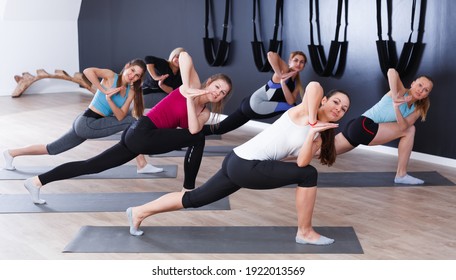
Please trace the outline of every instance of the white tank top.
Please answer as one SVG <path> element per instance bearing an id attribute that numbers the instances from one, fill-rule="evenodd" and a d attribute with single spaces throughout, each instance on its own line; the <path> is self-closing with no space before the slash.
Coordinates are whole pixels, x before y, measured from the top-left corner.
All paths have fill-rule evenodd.
<path id="1" fill-rule="evenodd" d="M 303 126 L 297 125 L 291 120 L 287 110 L 280 118 L 256 136 L 245 143 L 233 149 L 237 156 L 247 160 L 280 160 L 290 156 L 298 156 L 299 151 L 305 140 L 309 131 L 310 127 L 309 125 Z"/>

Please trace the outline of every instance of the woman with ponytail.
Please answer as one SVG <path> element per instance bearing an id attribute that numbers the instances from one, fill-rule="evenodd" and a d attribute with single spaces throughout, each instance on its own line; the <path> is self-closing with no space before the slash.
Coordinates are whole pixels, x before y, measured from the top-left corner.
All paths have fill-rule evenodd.
<path id="1" fill-rule="evenodd" d="M 301 244 L 326 245 L 333 243 L 333 239 L 318 234 L 312 227 L 312 218 L 317 192 L 317 170 L 309 164 L 317 151 L 321 149 L 319 157 L 323 164 L 332 165 L 337 157 L 334 146 L 334 129 L 338 126 L 335 122 L 339 121 L 348 110 L 350 103 L 349 97 L 345 92 L 338 90 L 331 91 L 327 96 L 323 96 L 323 90 L 319 83 L 311 81 L 306 88 L 303 100 L 300 104 L 288 110 L 276 121 L 263 131 L 247 142 L 235 148 L 225 157 L 221 169 L 203 185 L 191 191 L 169 193 L 155 200 L 137 207 L 131 207 L 126 210 L 130 234 L 135 236 L 144 234 L 139 228 L 143 220 L 150 216 L 165 212 L 175 211 L 184 208 L 194 208 L 206 205 L 228 196 L 242 188 L 261 190 L 272 189 L 296 183 L 296 205 L 298 221 L 298 226 L 295 241 Z M 295 161 L 289 161 L 290 157 L 296 157 Z"/>
<path id="2" fill-rule="evenodd" d="M 146 71 L 146 65 L 141 59 L 134 59 L 127 63 L 121 72 L 118 74 L 109 69 L 103 69 L 92 67 L 86 69 L 82 72 L 97 90 L 88 108 L 75 119 L 72 126 L 67 133 L 51 143 L 47 144 L 37 144 L 15 149 L 5 150 L 3 154 L 5 161 L 5 169 L 10 170 L 15 170 L 13 163 L 14 158 L 18 156 L 33 155 L 57 155 L 73 148 L 81 144 L 88 139 L 95 139 L 109 136 L 124 130 L 137 119 L 143 115 L 144 107 L 141 85 Z M 137 163 L 137 173 L 151 173 L 162 172 L 163 168 L 158 168 L 148 163 L 143 155 L 139 155 L 136 159 Z M 130 113 L 130 105 L 133 103 L 132 116 Z"/>

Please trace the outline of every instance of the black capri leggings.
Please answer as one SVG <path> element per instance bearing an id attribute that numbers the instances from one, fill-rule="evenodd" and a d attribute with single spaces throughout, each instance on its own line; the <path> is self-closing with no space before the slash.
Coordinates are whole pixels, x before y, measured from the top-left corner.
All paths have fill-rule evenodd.
<path id="1" fill-rule="evenodd" d="M 133 159 L 140 154 L 147 154 L 149 155 L 166 153 L 184 147 L 189 147 L 185 157 L 184 168 L 185 174 L 184 187 L 192 190 L 195 186 L 195 181 L 201 162 L 205 143 L 204 134 L 200 133 L 196 134 L 191 134 L 188 129 L 158 129 L 148 117 L 143 116 L 124 131 L 120 142 L 96 156 L 84 161 L 66 163 L 40 175 L 39 178 L 43 185 L 54 181 L 71 178 L 82 175 L 98 173 L 103 171 L 123 164 Z"/>
<path id="2" fill-rule="evenodd" d="M 263 161 L 257 160 L 246 160 L 239 157 L 233 151 L 224 158 L 221 169 L 202 186 L 190 192 L 185 193 L 182 201 L 184 208 L 199 207 L 209 204 L 232 194 L 241 188 L 254 189 L 273 189 L 292 184 L 296 184 L 301 187 L 313 187 L 317 185 L 318 174 L 316 169 L 312 166 L 300 167 L 295 163 L 272 160 Z"/>
<path id="3" fill-rule="evenodd" d="M 205 125 L 202 132 L 206 135 L 213 135 L 211 134 L 220 135 L 232 131 L 240 127 L 246 123 L 251 120 L 255 120 L 271 118 L 284 113 L 282 111 L 276 112 L 272 112 L 264 115 L 256 113 L 250 106 L 250 96 L 243 99 L 240 106 L 236 111 L 229 115 L 215 127 L 211 127 L 210 125 Z"/>

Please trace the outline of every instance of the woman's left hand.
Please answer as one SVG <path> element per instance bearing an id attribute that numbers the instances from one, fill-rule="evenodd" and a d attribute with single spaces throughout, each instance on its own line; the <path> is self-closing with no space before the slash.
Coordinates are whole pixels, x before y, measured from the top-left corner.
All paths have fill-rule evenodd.
<path id="1" fill-rule="evenodd" d="M 296 71 L 290 71 L 292 72 L 282 73 L 281 72 L 280 78 L 279 76 L 281 82 L 284 82 L 291 77 L 292 77 L 298 72 Z"/>
<path id="2" fill-rule="evenodd" d="M 412 99 L 412 96 L 392 96 L 393 102 L 393 106 L 394 108 L 398 108 L 401 105 L 408 102 Z"/>
<path id="3" fill-rule="evenodd" d="M 196 89 L 188 88 L 186 91 L 182 92 L 182 94 L 184 97 L 193 99 L 199 96 L 205 95 L 210 93 L 210 91 L 203 89 Z"/>

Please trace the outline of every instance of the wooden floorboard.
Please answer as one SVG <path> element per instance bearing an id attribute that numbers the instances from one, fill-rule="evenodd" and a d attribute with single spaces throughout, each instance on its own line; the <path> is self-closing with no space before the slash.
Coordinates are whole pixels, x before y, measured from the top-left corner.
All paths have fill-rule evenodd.
<path id="1" fill-rule="evenodd" d="M 355 230 L 365 254 L 307 254 L 303 255 L 289 254 L 119 254 L 76 254 L 62 253 L 63 248 L 69 243 L 81 227 L 86 225 L 109 226 L 126 226 L 126 219 L 124 213 L 66 213 L 0 214 L 0 260 L 61 260 L 93 259 L 122 260 L 137 259 L 152 260 L 199 259 L 230 260 L 249 259 L 358 260 L 456 260 L 456 187 L 442 186 L 402 188 L 393 187 L 327 188 L 319 189 L 313 222 L 314 226 L 352 226 Z M 76 92 L 72 93 L 25 94 L 19 98 L 0 97 L 0 150 L 38 143 L 48 143 L 64 133 L 71 125 L 76 116 L 86 108 L 92 98 L 91 94 Z M 145 226 L 294 226 L 296 222 L 293 187 L 265 191 L 241 190 L 230 197 L 231 211 L 199 211 L 167 213 L 143 221 Z M 182 158 L 153 158 L 148 160 L 154 164 L 178 164 L 178 178 L 153 180 L 68 180 L 51 183 L 43 189 L 43 193 L 161 191 L 177 191 L 181 189 L 183 175 Z M 339 157 L 337 162 L 329 168 L 313 162 L 320 172 L 378 171 L 396 171 L 396 157 L 357 149 Z M 75 149 L 56 156 L 33 156 L 17 158 L 14 162 L 15 166 L 38 165 L 55 165 L 74 160 L 84 159 L 97 154 L 115 143 L 111 141 L 87 141 Z M 456 183 L 456 169 L 411 159 L 409 171 L 436 171 Z M 222 140 L 209 140 L 206 145 L 239 145 L 254 135 L 244 128 L 223 135 Z M 196 184 L 204 183 L 220 166 L 223 157 L 204 157 Z M 0 180 L 0 194 L 26 194 L 21 180 Z"/>

